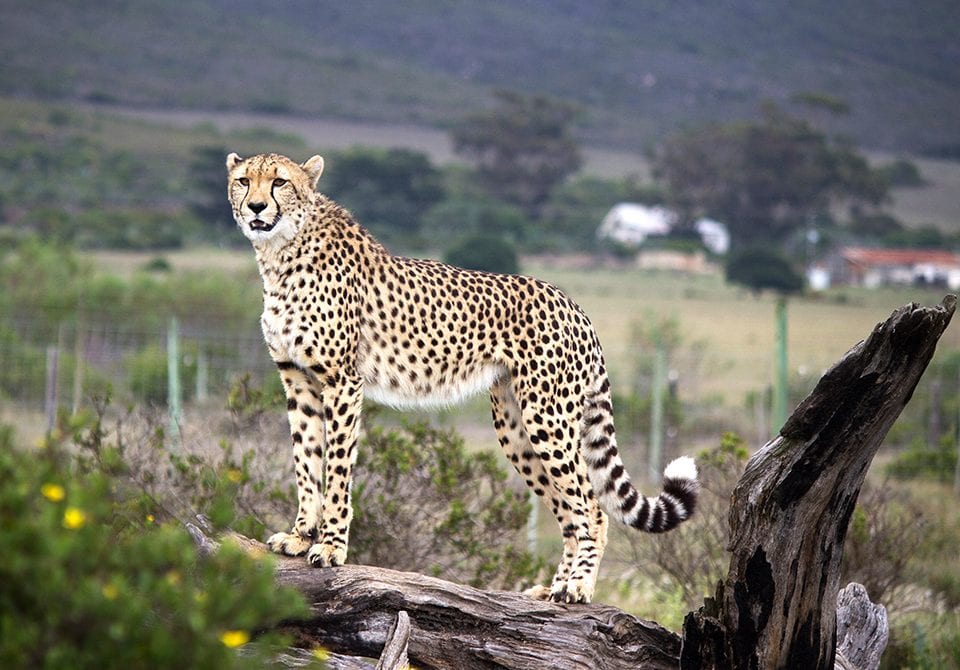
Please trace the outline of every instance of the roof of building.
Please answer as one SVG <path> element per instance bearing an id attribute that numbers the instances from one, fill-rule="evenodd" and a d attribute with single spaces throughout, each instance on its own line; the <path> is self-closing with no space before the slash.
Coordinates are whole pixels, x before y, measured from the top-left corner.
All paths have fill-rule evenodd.
<path id="1" fill-rule="evenodd" d="M 871 267 L 878 266 L 909 266 L 923 264 L 960 267 L 960 255 L 952 252 L 943 250 L 905 249 L 883 249 L 852 247 L 841 249 L 841 256 L 845 259 L 858 265 Z"/>

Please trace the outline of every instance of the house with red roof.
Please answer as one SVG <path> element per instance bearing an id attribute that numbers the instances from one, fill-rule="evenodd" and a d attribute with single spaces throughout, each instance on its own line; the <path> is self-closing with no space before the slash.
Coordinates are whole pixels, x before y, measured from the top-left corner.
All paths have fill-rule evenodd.
<path id="1" fill-rule="evenodd" d="M 827 261 L 825 265 L 832 284 L 844 284 L 873 288 L 886 285 L 939 285 L 954 290 L 960 289 L 960 255 L 950 251 L 923 249 L 896 249 L 845 247 Z"/>

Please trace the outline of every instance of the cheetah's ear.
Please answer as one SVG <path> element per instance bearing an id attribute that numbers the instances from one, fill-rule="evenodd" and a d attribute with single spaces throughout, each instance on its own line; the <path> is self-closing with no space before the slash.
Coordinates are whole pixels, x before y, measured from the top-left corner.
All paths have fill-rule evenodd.
<path id="1" fill-rule="evenodd" d="M 231 170 L 242 162 L 243 159 L 236 153 L 230 153 L 226 159 L 226 166 L 228 170 Z"/>
<path id="2" fill-rule="evenodd" d="M 319 155 L 315 155 L 304 162 L 301 166 L 311 178 L 311 184 L 313 188 L 315 188 L 324 168 L 324 159 Z"/>

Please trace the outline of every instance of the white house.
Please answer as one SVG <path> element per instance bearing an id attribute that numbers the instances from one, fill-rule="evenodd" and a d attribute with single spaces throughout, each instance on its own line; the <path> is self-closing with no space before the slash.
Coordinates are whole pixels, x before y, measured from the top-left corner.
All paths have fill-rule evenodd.
<path id="1" fill-rule="evenodd" d="M 676 224 L 678 217 L 676 213 L 663 207 L 624 202 L 614 206 L 603 219 L 597 231 L 599 239 L 609 239 L 630 247 L 640 247 L 651 236 L 666 236 Z M 730 243 L 730 235 L 725 225 L 712 219 L 703 218 L 696 222 L 694 228 L 699 234 L 705 247 L 713 254 L 722 255 L 729 251 Z"/>
<path id="2" fill-rule="evenodd" d="M 663 236 L 669 233 L 677 218 L 674 213 L 662 207 L 656 206 L 652 207 L 641 204 L 624 202 L 615 205 L 603 219 L 597 232 L 599 238 L 612 240 L 628 246 L 640 246 L 650 235 Z"/>

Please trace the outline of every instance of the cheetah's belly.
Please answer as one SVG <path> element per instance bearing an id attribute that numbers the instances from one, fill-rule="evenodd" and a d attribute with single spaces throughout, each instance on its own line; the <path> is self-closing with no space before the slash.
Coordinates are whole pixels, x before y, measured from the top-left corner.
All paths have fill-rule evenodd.
<path id="1" fill-rule="evenodd" d="M 418 365 L 398 365 L 387 358 L 371 355 L 367 352 L 361 352 L 359 369 L 364 382 L 364 395 L 379 403 L 401 409 L 419 407 L 441 407 L 456 404 L 475 394 L 487 391 L 495 382 L 508 374 L 504 366 L 493 362 L 479 363 L 450 370 L 445 374 L 430 374 L 432 361 L 426 361 Z"/>

